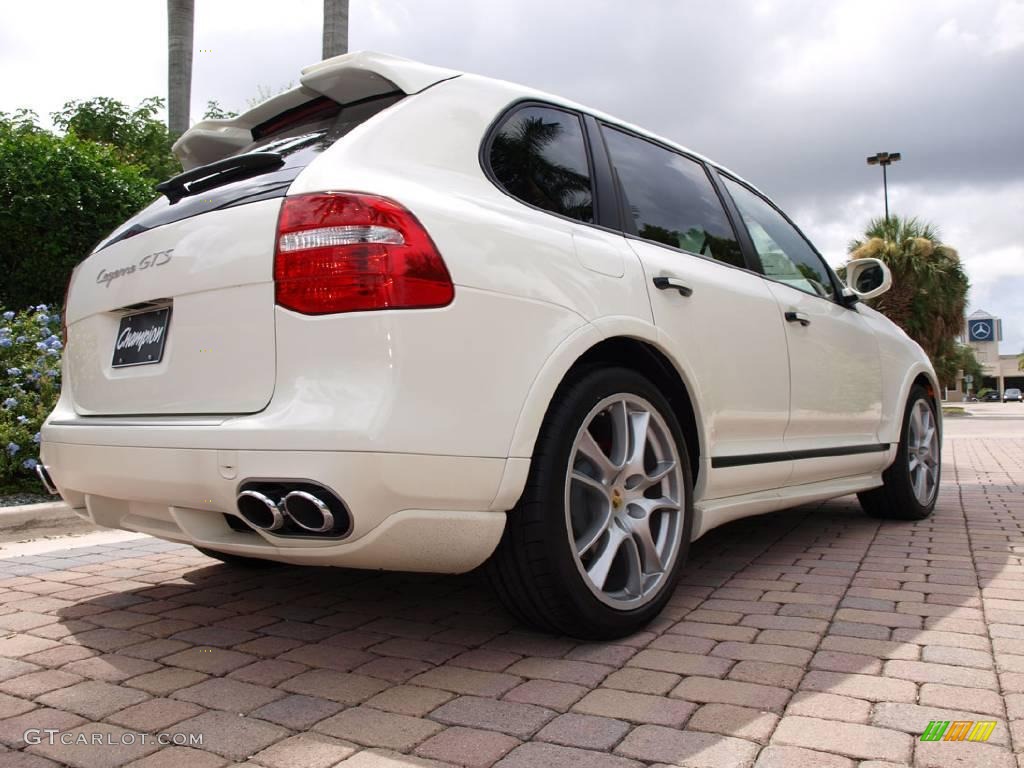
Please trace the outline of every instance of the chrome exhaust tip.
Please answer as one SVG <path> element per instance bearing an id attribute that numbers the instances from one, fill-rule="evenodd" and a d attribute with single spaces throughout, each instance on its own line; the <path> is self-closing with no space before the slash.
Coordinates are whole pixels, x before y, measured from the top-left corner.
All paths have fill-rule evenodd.
<path id="1" fill-rule="evenodd" d="M 239 493 L 236 500 L 236 504 L 240 515 L 250 526 L 261 530 L 272 531 L 280 529 L 285 523 L 285 518 L 278 504 L 271 498 L 257 491 L 251 490 L 246 490 Z"/>
<path id="2" fill-rule="evenodd" d="M 335 519 L 327 504 L 314 495 L 305 491 L 292 491 L 283 498 L 282 505 L 289 518 L 297 525 L 304 530 L 316 533 L 321 533 L 333 530 L 335 523 Z"/>
<path id="3" fill-rule="evenodd" d="M 51 495 L 58 495 L 58 490 L 49 474 L 48 469 L 41 463 L 36 463 L 35 470 L 37 476 L 47 492 Z"/>

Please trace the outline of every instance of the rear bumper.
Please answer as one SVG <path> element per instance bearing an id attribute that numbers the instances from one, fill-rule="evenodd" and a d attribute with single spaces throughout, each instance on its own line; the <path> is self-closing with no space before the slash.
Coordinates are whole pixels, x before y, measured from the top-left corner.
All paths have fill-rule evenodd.
<path id="1" fill-rule="evenodd" d="M 524 460 L 387 453 L 197 449 L 43 441 L 42 458 L 62 496 L 79 515 L 101 526 L 131 530 L 219 551 L 298 564 L 453 573 L 467 571 L 484 562 L 496 546 L 504 528 L 505 510 L 514 504 L 513 493 L 528 463 Z M 353 517 L 353 533 L 341 541 L 279 537 L 263 531 L 240 531 L 232 529 L 223 515 L 236 513 L 235 500 L 240 482 L 253 478 L 312 480 L 331 488 L 347 505 Z"/>

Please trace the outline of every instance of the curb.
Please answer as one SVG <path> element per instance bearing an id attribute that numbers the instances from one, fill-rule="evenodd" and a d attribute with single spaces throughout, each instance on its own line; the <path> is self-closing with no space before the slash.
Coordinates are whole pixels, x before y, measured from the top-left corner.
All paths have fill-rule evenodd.
<path id="1" fill-rule="evenodd" d="M 64 501 L 42 503 L 7 507 L 0 507 L 0 539 L 8 540 L 46 534 L 50 535 L 98 529 L 95 525 L 79 517 Z"/>

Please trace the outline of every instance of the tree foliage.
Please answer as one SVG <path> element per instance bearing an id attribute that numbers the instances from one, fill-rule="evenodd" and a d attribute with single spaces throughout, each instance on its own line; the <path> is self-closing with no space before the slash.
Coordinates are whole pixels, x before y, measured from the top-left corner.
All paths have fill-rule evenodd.
<path id="1" fill-rule="evenodd" d="M 61 110 L 51 115 L 54 124 L 61 130 L 80 139 L 109 145 L 122 163 L 136 165 L 154 184 L 180 172 L 181 168 L 171 151 L 173 140 L 166 126 L 154 116 L 165 106 L 163 99 L 156 97 L 145 98 L 134 110 L 118 100 L 99 96 L 91 100 L 67 102 Z"/>
<path id="2" fill-rule="evenodd" d="M 138 165 L 125 164 L 113 146 L 83 139 L 75 131 L 60 137 L 38 127 L 31 112 L 22 111 L 11 117 L 0 112 L 0 275 L 0 304 L 14 310 L 42 303 L 60 306 L 71 271 L 100 239 L 155 197 L 151 181 Z"/>
<path id="3" fill-rule="evenodd" d="M 969 282 L 956 250 L 942 242 L 937 228 L 914 217 L 890 216 L 889 220 L 875 219 L 870 222 L 862 239 L 852 241 L 848 248 L 850 258 L 878 258 L 887 264 L 893 274 L 893 288 L 888 292 L 868 303 L 890 318 L 923 348 L 930 358 L 942 383 L 952 385 L 959 370 L 975 358 L 969 349 L 958 343 L 957 338 L 963 332 Z"/>

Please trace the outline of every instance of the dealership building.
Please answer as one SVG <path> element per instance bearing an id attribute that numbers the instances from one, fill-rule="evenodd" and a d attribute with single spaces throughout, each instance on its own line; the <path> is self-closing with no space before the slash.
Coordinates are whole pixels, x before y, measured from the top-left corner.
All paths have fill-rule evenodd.
<path id="1" fill-rule="evenodd" d="M 1001 320 L 980 309 L 966 318 L 967 343 L 973 350 L 985 374 L 981 382 L 971 382 L 970 391 L 975 392 L 985 388 L 998 390 L 1001 394 L 1005 389 L 1014 387 L 1024 390 L 1024 371 L 1019 369 L 1019 354 L 999 354 L 999 343 L 1002 339 L 1002 327 Z M 961 393 L 950 391 L 950 399 L 957 399 Z"/>

